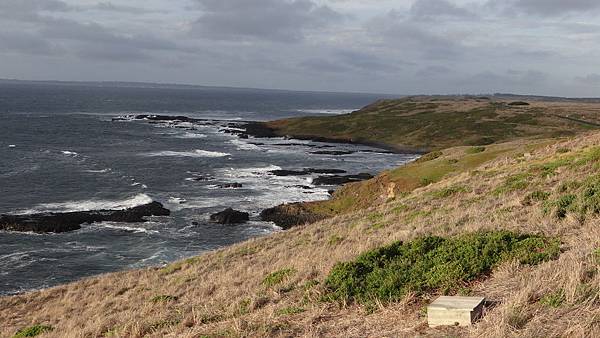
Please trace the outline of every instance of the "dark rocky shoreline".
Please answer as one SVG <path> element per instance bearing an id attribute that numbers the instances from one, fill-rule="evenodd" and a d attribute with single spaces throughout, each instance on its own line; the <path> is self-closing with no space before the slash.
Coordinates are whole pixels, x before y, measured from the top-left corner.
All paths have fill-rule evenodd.
<path id="1" fill-rule="evenodd" d="M 49 233 L 60 233 L 72 231 L 80 229 L 82 224 L 108 221 L 129 223 L 142 222 L 146 221 L 144 217 L 149 216 L 166 216 L 170 215 L 170 211 L 157 201 L 142 205 L 122 210 L 99 210 L 56 213 L 45 213 L 22 215 L 0 215 L 0 230 L 22 232 Z"/>
<path id="2" fill-rule="evenodd" d="M 348 144 L 372 146 L 381 149 L 381 152 L 391 153 L 402 152 L 406 154 L 406 150 L 398 149 L 382 144 L 376 144 L 348 139 L 331 139 L 322 137 L 295 135 L 281 135 L 274 129 L 263 122 L 249 121 L 243 121 L 227 122 L 214 120 L 196 119 L 185 116 L 151 115 L 143 114 L 121 118 L 117 118 L 113 120 L 146 120 L 153 123 L 170 122 L 189 122 L 207 125 L 216 125 L 221 122 L 219 132 L 235 135 L 241 139 L 256 138 L 270 138 L 283 137 L 291 139 L 339 144 Z M 315 222 L 326 218 L 321 215 L 315 214 L 305 207 L 309 202 L 300 202 L 296 203 L 284 204 L 263 210 L 260 214 L 260 220 L 271 222 L 284 229 L 288 229 L 299 224 Z M 313 180 L 313 184 L 319 186 L 338 186 L 348 183 L 371 179 L 373 175 L 366 173 L 361 173 L 354 175 L 341 175 L 347 171 L 338 169 L 325 169 L 306 168 L 297 170 L 286 169 L 270 171 L 273 176 L 303 176 L 313 174 L 321 174 Z M 218 213 L 211 215 L 211 221 L 223 224 L 234 224 L 246 221 L 246 216 L 230 208 Z M 349 155 L 354 151 L 330 150 L 317 150 L 310 153 L 338 156 Z M 331 148 L 331 145 L 308 145 L 315 148 Z M 240 188 L 242 185 L 224 185 L 220 188 Z M 285 146 L 292 145 L 305 145 L 307 144 L 294 143 L 296 144 L 280 144 Z"/>
<path id="3" fill-rule="evenodd" d="M 0 230 L 22 232 L 49 233 L 62 233 L 80 229 L 82 224 L 108 221 L 128 223 L 144 222 L 146 216 L 169 216 L 171 212 L 158 202 L 153 202 L 123 210 L 98 210 L 57 213 L 43 213 L 23 215 L 0 215 Z M 315 222 L 325 218 L 311 212 L 305 207 L 307 201 L 280 205 L 263 210 L 260 214 L 260 220 L 271 222 L 284 229 L 288 229 L 296 225 Z M 347 171 L 339 169 L 325 169 L 305 168 L 298 170 L 272 170 L 271 174 L 277 176 L 301 176 L 313 174 L 322 174 L 313 180 L 313 185 L 328 185 L 335 186 L 372 178 L 372 174 L 364 173 L 353 175 L 341 175 Z M 234 134 L 241 138 L 265 138 L 282 137 L 276 131 L 261 122 L 243 121 L 227 122 L 220 132 Z M 189 118 L 185 116 L 153 115 L 142 114 L 113 118 L 113 121 L 144 120 L 154 123 L 183 122 L 198 123 L 204 125 L 215 125 L 224 121 Z M 234 224 L 246 222 L 249 218 L 248 214 L 229 208 L 221 212 L 211 215 L 211 221 L 222 224 Z M 329 139 L 317 137 L 297 137 L 301 140 L 308 140 L 316 142 L 343 143 L 358 144 L 348 140 Z M 348 151 L 314 151 L 315 154 L 345 155 L 353 153 Z M 241 188 L 242 184 L 236 183 L 221 185 L 221 188 Z M 324 145 L 324 149 L 332 146 Z M 199 176 L 198 180 L 205 179 Z M 319 148 L 322 146 L 314 145 Z"/>

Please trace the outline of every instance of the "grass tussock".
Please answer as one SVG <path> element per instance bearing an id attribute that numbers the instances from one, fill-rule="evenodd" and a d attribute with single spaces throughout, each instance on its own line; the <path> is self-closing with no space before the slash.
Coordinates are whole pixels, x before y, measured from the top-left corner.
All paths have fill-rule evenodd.
<path id="1" fill-rule="evenodd" d="M 296 272 L 296 270 L 292 268 L 283 268 L 285 269 L 278 270 L 267 275 L 264 279 L 262 283 L 265 287 L 270 288 L 275 286 L 281 283 L 286 279 L 291 276 Z"/>
<path id="2" fill-rule="evenodd" d="M 17 331 L 13 338 L 34 337 L 38 336 L 44 333 L 53 331 L 55 329 L 51 326 L 45 325 L 34 325 Z"/>

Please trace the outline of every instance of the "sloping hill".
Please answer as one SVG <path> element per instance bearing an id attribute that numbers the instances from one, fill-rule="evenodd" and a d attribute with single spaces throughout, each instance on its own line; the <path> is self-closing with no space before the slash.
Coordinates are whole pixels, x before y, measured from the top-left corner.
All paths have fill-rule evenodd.
<path id="1" fill-rule="evenodd" d="M 296 118 L 274 121 L 266 124 L 278 134 L 302 138 L 320 137 L 354 142 L 384 145 L 399 150 L 420 151 L 425 152 L 457 146 L 477 146 L 529 138 L 544 138 L 574 135 L 579 132 L 600 127 L 600 105 L 569 102 L 547 102 L 533 101 L 525 104 L 521 101 L 509 101 L 484 98 L 444 97 L 409 97 L 404 99 L 380 101 L 347 115 Z"/>
<path id="2" fill-rule="evenodd" d="M 535 336 L 554 337 L 591 337 L 600 335 L 600 226 L 600 132 L 590 132 L 569 139 L 540 141 L 532 145 L 522 141 L 495 145 L 482 151 L 464 147 L 445 150 L 438 157 L 420 162 L 432 168 L 449 165 L 460 169 L 425 185 L 412 188 L 365 209 L 358 209 L 326 220 L 246 242 L 160 268 L 129 271 L 91 278 L 67 285 L 0 299 L 1 336 L 10 336 L 19 329 L 36 324 L 54 327 L 45 336 L 64 337 L 97 336 L 118 337 L 164 336 L 191 337 L 321 336 L 357 337 L 374 336 L 462 336 L 485 337 Z M 471 252 L 472 261 L 482 260 L 478 272 L 467 274 L 448 252 L 435 258 L 440 263 L 423 271 L 429 276 L 442 276 L 442 284 L 415 276 L 404 291 L 391 298 L 368 292 L 379 283 L 364 284 L 365 298 L 336 298 L 337 285 L 352 285 L 344 273 L 337 273 L 333 282 L 331 272 L 356 263 L 357 255 L 381 247 L 367 256 L 378 260 L 395 241 L 401 240 L 413 246 L 421 240 L 440 242 L 423 236 L 440 235 L 451 243 L 462 243 L 456 251 Z M 442 293 L 483 295 L 496 303 L 476 326 L 468 329 L 453 327 L 431 329 L 427 327 L 424 305 Z M 528 244 L 514 244 L 521 251 L 501 251 L 497 257 L 460 235 L 496 230 L 542 237 L 522 237 Z M 357 270 L 351 274 L 354 282 L 374 277 L 367 271 Z M 412 171 L 407 166 L 385 174 L 404 176 Z M 378 278 L 394 280 L 383 268 Z M 476 233 L 470 237 L 480 244 L 485 237 Z M 518 237 L 501 235 L 510 242 Z M 560 253 L 554 249 L 553 245 L 560 245 Z M 355 262 L 337 266 L 341 262 Z"/>
<path id="3" fill-rule="evenodd" d="M 576 101 L 529 101 L 510 101 L 502 99 L 451 97 L 410 97 L 405 99 L 380 101 L 348 115 L 288 119 L 266 123 L 276 134 L 304 138 L 327 138 L 380 145 L 393 149 L 432 151 L 418 161 L 378 175 L 375 179 L 346 185 L 336 191 L 331 200 L 315 202 L 291 204 L 281 208 L 282 217 L 291 220 L 300 212 L 314 219 L 322 219 L 361 208 L 369 207 L 456 174 L 462 173 L 500 156 L 526 154 L 554 139 L 576 135 L 600 128 L 600 104 Z"/>

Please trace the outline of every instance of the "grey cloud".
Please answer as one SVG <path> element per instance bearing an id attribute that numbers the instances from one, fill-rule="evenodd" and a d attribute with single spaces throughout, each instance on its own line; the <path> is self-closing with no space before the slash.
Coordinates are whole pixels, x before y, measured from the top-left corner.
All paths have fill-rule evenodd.
<path id="1" fill-rule="evenodd" d="M 422 19 L 430 19 L 438 17 L 453 17 L 463 19 L 476 17 L 473 13 L 466 9 L 458 6 L 446 0 L 418 0 L 410 7 L 410 12 L 415 18 Z"/>
<path id="2" fill-rule="evenodd" d="M 71 6 L 64 2 L 59 0 L 2 0 L 0 3 L 0 13 L 12 14 L 28 12 L 47 11 L 53 11 L 62 12 L 71 10 Z"/>
<path id="3" fill-rule="evenodd" d="M 600 84 L 600 74 L 593 73 L 585 76 L 577 77 L 574 79 L 578 82 L 586 85 L 599 86 Z"/>
<path id="4" fill-rule="evenodd" d="M 390 11 L 387 15 L 376 18 L 370 22 L 367 28 L 375 38 L 379 38 L 383 37 L 390 46 L 400 46 L 405 53 L 410 54 L 416 54 L 416 57 L 434 60 L 443 60 L 454 59 L 458 57 L 462 54 L 464 49 L 460 42 L 456 37 L 444 36 L 435 33 L 424 27 L 420 23 L 405 19 L 402 15 L 395 11 Z"/>
<path id="5" fill-rule="evenodd" d="M 504 91 L 508 88 L 526 88 L 532 92 L 534 86 L 542 84 L 547 80 L 547 74 L 536 70 L 508 70 L 504 73 L 498 73 L 490 71 L 486 71 L 478 73 L 462 81 L 463 84 L 474 85 L 487 90 Z"/>
<path id="6" fill-rule="evenodd" d="M 111 45 L 115 47 L 132 47 L 149 50 L 177 50 L 178 48 L 176 44 L 170 40 L 162 39 L 148 35 L 142 35 L 138 34 L 130 35 L 123 35 L 112 32 L 103 26 L 96 23 L 89 23 L 85 24 L 70 20 L 62 19 L 55 19 L 45 18 L 45 28 L 41 30 L 42 35 L 48 38 L 72 40 L 80 41 L 92 44 L 102 44 Z"/>
<path id="7" fill-rule="evenodd" d="M 443 75 L 451 73 L 452 71 L 451 69 L 445 66 L 439 65 L 433 65 L 421 69 L 416 72 L 416 75 L 419 77 L 431 78 L 435 78 L 441 75 Z"/>
<path id="8" fill-rule="evenodd" d="M 1 52 L 21 53 L 35 55 L 42 55 L 46 56 L 59 54 L 62 52 L 61 48 L 36 35 L 25 32 L 17 31 L 5 31 L 0 33 L 0 44 L 2 48 Z"/>
<path id="9" fill-rule="evenodd" d="M 317 72 L 341 73 L 356 72 L 361 72 L 373 74 L 384 72 L 393 72 L 398 70 L 403 65 L 407 64 L 406 62 L 398 61 L 383 60 L 375 55 L 358 51 L 350 50 L 335 51 L 329 58 L 312 58 L 300 63 L 300 66 L 306 69 Z"/>
<path id="10" fill-rule="evenodd" d="M 585 12 L 600 9 L 600 2 L 596 0 L 491 0 L 488 4 L 494 8 L 500 8 L 505 10 L 543 16 L 558 16 L 578 12 Z"/>
<path id="11" fill-rule="evenodd" d="M 139 7 L 120 5 L 115 4 L 112 2 L 104 1 L 106 2 L 100 2 L 93 6 L 88 9 L 104 11 L 121 13 L 138 14 L 151 13 L 155 13 L 160 12 L 155 10 L 150 10 Z"/>
<path id="12" fill-rule="evenodd" d="M 325 72 L 326 73 L 345 73 L 351 71 L 349 67 L 342 65 L 338 62 L 320 58 L 311 58 L 300 63 L 300 67 L 312 71 L 319 73 Z"/>
<path id="13" fill-rule="evenodd" d="M 192 30 L 194 33 L 209 39 L 220 40 L 242 40 L 255 39 L 282 42 L 297 42 L 303 40 L 307 30 L 326 26 L 340 19 L 340 15 L 327 6 L 318 5 L 310 0 L 232 0 L 228 1 L 216 0 L 197 0 L 204 14 L 194 23 Z"/>

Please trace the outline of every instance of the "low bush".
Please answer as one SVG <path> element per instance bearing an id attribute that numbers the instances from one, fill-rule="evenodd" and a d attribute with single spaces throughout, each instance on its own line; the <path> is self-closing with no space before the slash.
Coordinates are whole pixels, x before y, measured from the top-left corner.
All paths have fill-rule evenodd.
<path id="1" fill-rule="evenodd" d="M 454 195 L 460 193 L 468 192 L 472 191 L 468 187 L 455 185 L 456 186 L 452 186 L 448 187 L 432 192 L 432 195 L 437 198 L 446 198 Z"/>
<path id="2" fill-rule="evenodd" d="M 549 307 L 557 308 L 560 307 L 565 300 L 565 295 L 563 289 L 547 294 L 540 299 L 540 303 Z"/>
<path id="3" fill-rule="evenodd" d="M 296 270 L 291 268 L 286 268 L 271 273 L 266 276 L 263 281 L 263 285 L 267 287 L 272 287 L 278 284 L 280 284 L 283 280 L 292 275 L 296 272 Z"/>
<path id="4" fill-rule="evenodd" d="M 540 191 L 541 190 L 536 190 L 527 195 L 524 199 L 523 204 L 528 205 L 529 205 L 536 202 L 540 202 L 547 201 L 551 194 L 550 192 Z"/>
<path id="5" fill-rule="evenodd" d="M 558 218 L 565 218 L 568 212 L 575 212 L 582 218 L 589 214 L 600 214 L 600 177 L 594 176 L 582 183 L 564 185 L 559 188 L 559 192 L 570 192 L 559 197 L 555 200 L 544 203 L 544 213 L 553 213 L 554 216 Z"/>
<path id="6" fill-rule="evenodd" d="M 486 150 L 486 147 L 482 146 L 476 146 L 474 147 L 469 148 L 464 152 L 467 154 L 475 154 L 483 152 Z"/>
<path id="7" fill-rule="evenodd" d="M 17 331 L 13 338 L 32 337 L 34 337 L 47 332 L 53 331 L 54 329 L 53 327 L 45 325 L 33 325 L 35 326 L 28 327 Z"/>
<path id="8" fill-rule="evenodd" d="M 399 242 L 364 253 L 354 261 L 336 264 L 325 281 L 326 300 L 356 301 L 362 303 L 369 303 L 376 300 L 385 301 L 397 301 L 410 292 L 418 295 L 427 292 L 438 292 L 451 293 L 464 288 L 465 284 L 489 274 L 495 266 L 505 261 L 516 259 L 522 264 L 536 264 L 558 257 L 560 241 L 536 235 L 522 235 L 506 231 L 494 232 L 481 232 L 446 238 L 431 236 L 419 238 L 407 243 Z"/>
<path id="9" fill-rule="evenodd" d="M 429 153 L 428 153 L 419 158 L 414 162 L 419 163 L 430 161 L 438 158 L 443 155 L 443 152 L 439 151 L 434 151 Z"/>
<path id="10" fill-rule="evenodd" d="M 530 182 L 531 175 L 528 173 L 523 173 L 514 175 L 507 178 L 503 184 L 495 189 L 494 193 L 498 195 L 524 189 L 529 186 Z"/>

